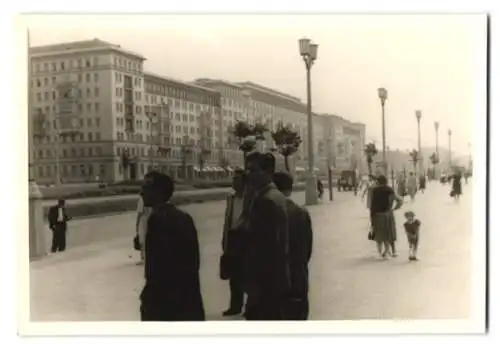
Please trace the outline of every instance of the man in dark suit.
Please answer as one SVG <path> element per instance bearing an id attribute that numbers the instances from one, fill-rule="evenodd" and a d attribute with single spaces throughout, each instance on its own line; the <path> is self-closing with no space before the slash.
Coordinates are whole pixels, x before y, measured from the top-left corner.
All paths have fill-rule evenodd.
<path id="1" fill-rule="evenodd" d="M 174 192 L 174 183 L 168 175 L 153 170 L 145 176 L 142 194 L 144 205 L 152 208 L 145 237 L 145 285 L 140 295 L 141 303 L 140 309 L 142 321 L 205 321 L 205 315 L 200 286 L 199 272 L 200 264 L 199 245 L 197 235 L 197 231 L 192 218 L 189 214 L 180 210 L 169 202 Z"/>
<path id="2" fill-rule="evenodd" d="M 70 219 L 66 212 L 65 200 L 59 199 L 57 205 L 50 207 L 48 215 L 49 226 L 53 233 L 52 238 L 52 243 L 51 252 L 54 253 L 59 251 L 61 252 L 65 250 L 66 246 L 66 239 L 67 223 Z"/>
<path id="3" fill-rule="evenodd" d="M 275 165 L 275 157 L 270 153 L 264 154 L 257 152 L 248 155 L 246 160 L 247 168 L 247 183 L 251 196 L 247 213 L 245 219 L 244 286 L 247 296 L 245 316 L 247 320 L 258 320 L 262 321 L 277 320 L 283 320 L 283 307 L 290 290 L 290 282 L 288 252 L 288 218 L 286 208 L 286 198 L 278 190 L 272 182 Z"/>
<path id="4" fill-rule="evenodd" d="M 305 208 L 299 206 L 290 198 L 293 188 L 293 178 L 288 172 L 278 172 L 274 174 L 273 180 L 276 186 L 283 194 L 287 198 L 286 203 L 288 216 L 289 236 L 289 248 L 290 270 L 291 291 L 285 307 L 285 320 L 307 320 L 309 311 L 308 294 L 308 264 L 311 257 L 313 236 L 311 220 L 309 213 Z"/>

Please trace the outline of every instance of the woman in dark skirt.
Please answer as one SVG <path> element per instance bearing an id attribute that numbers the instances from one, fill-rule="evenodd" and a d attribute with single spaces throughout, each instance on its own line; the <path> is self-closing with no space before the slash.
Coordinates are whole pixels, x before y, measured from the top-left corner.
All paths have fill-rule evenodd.
<path id="1" fill-rule="evenodd" d="M 458 200 L 462 193 L 461 175 L 458 173 L 457 173 L 452 176 L 452 190 L 450 194 L 455 200 Z"/>
<path id="2" fill-rule="evenodd" d="M 382 258 L 387 258 L 390 254 L 394 257 L 396 257 L 395 245 L 396 237 L 396 225 L 393 210 L 399 209 L 403 205 L 403 201 L 388 184 L 388 179 L 384 176 L 379 176 L 377 179 L 378 186 L 373 189 L 372 196 L 372 200 L 370 208 L 374 238 L 377 244 L 377 249 Z M 395 200 L 397 204 L 393 209 L 393 207 Z M 384 250 L 381 249 L 384 245 Z M 391 253 L 389 250 L 392 249 Z"/>

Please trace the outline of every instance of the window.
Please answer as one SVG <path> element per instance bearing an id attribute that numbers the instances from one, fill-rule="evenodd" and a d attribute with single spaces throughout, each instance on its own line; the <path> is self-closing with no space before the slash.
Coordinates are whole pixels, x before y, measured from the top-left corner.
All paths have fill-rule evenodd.
<path id="1" fill-rule="evenodd" d="M 71 148 L 72 157 L 76 157 L 76 149 L 75 148 Z"/>
<path id="2" fill-rule="evenodd" d="M 96 127 L 100 127 L 100 118 L 95 118 L 95 123 Z"/>
<path id="3" fill-rule="evenodd" d="M 57 66 L 56 63 L 52 63 L 52 71 L 56 71 L 57 70 Z"/>
<path id="4" fill-rule="evenodd" d="M 95 135 L 95 139 L 96 141 L 100 141 L 101 140 L 101 136 L 100 132 L 96 132 Z"/>
<path id="5" fill-rule="evenodd" d="M 88 153 L 89 157 L 93 156 L 93 148 L 88 148 Z"/>
<path id="6" fill-rule="evenodd" d="M 102 149 L 101 147 L 97 147 L 95 148 L 96 154 L 97 156 L 101 156 L 102 154 Z M 103 165 L 100 166 L 103 167 Z M 103 172 L 102 169 L 101 172 Z"/>
<path id="7" fill-rule="evenodd" d="M 78 59 L 77 64 L 79 69 L 80 68 L 82 67 L 82 59 Z"/>
<path id="8" fill-rule="evenodd" d="M 65 62 L 61 62 L 60 64 L 61 70 L 65 70 Z"/>
<path id="9" fill-rule="evenodd" d="M 95 111 L 96 113 L 99 112 L 99 107 L 100 107 L 99 103 L 95 103 L 94 108 L 95 106 Z"/>
<path id="10" fill-rule="evenodd" d="M 52 99 L 55 100 L 56 100 L 56 91 L 52 91 Z"/>
<path id="11" fill-rule="evenodd" d="M 68 157 L 67 156 L 67 150 L 65 149 L 63 149 L 62 156 L 64 158 Z"/>
<path id="12" fill-rule="evenodd" d="M 42 96 L 40 92 L 39 92 L 36 94 L 37 98 L 37 102 L 41 102 L 42 100 Z"/>
<path id="13" fill-rule="evenodd" d="M 92 127 L 92 119 L 87 119 L 87 125 L 88 127 Z"/>
<path id="14" fill-rule="evenodd" d="M 141 107 L 139 106 L 136 107 L 136 112 L 137 114 L 141 114 Z"/>
<path id="15" fill-rule="evenodd" d="M 96 66 L 97 66 L 99 61 L 99 57 L 94 57 L 93 60 L 93 65 Z"/>
<path id="16" fill-rule="evenodd" d="M 191 113 L 191 115 L 189 115 L 189 121 L 192 122 L 194 121 L 194 117 Z"/>
<path id="17" fill-rule="evenodd" d="M 93 139 L 92 134 L 90 131 L 87 136 L 88 137 L 88 141 L 92 141 Z"/>
<path id="18" fill-rule="evenodd" d="M 91 67 L 91 63 L 89 59 L 86 59 L 86 67 L 89 68 Z"/>
<path id="19" fill-rule="evenodd" d="M 83 157 L 85 156 L 85 153 L 83 148 L 78 149 L 80 150 L 80 156 Z"/>
<path id="20" fill-rule="evenodd" d="M 188 118 L 187 114 L 183 114 L 182 116 L 182 120 L 185 122 L 189 121 L 188 120 Z"/>
<path id="21" fill-rule="evenodd" d="M 99 78 L 99 77 L 98 73 L 94 73 L 94 82 L 98 82 Z"/>
<path id="22" fill-rule="evenodd" d="M 82 82 L 82 74 L 78 74 L 78 82 Z"/>
<path id="23" fill-rule="evenodd" d="M 190 128 L 190 133 L 193 134 L 194 134 L 195 128 L 193 127 Z"/>
<path id="24" fill-rule="evenodd" d="M 99 88 L 95 87 L 97 88 L 94 88 L 94 95 L 95 97 L 99 97 Z"/>
<path id="25" fill-rule="evenodd" d="M 87 112 L 89 112 L 90 114 L 91 110 L 91 103 L 87 103 Z"/>
<path id="26" fill-rule="evenodd" d="M 49 100 L 49 94 L 50 93 L 46 92 L 44 94 L 44 100 L 47 101 Z"/>
<path id="27" fill-rule="evenodd" d="M 90 80 L 90 75 L 88 72 L 86 75 L 86 82 L 90 82 L 91 78 Z"/>
<path id="28" fill-rule="evenodd" d="M 91 89 L 89 88 L 87 88 L 87 97 L 91 97 L 92 93 L 91 94 Z"/>

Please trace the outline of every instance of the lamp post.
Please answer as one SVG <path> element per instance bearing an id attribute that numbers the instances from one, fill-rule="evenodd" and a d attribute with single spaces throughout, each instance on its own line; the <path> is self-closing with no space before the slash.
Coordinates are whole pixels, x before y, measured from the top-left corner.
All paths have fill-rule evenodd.
<path id="1" fill-rule="evenodd" d="M 382 147 L 383 167 L 384 175 L 387 176 L 387 172 L 386 151 L 386 139 L 385 118 L 385 102 L 387 99 L 388 92 L 385 88 L 381 87 L 382 88 L 378 88 L 378 95 L 380 99 L 381 103 L 382 113 Z"/>
<path id="2" fill-rule="evenodd" d="M 313 126 L 312 115 L 311 92 L 311 68 L 317 58 L 317 53 L 318 45 L 311 43 L 310 39 L 304 38 L 299 39 L 299 50 L 305 64 L 307 76 L 307 104 L 308 126 L 308 162 L 309 172 L 306 181 L 306 196 L 305 205 L 314 205 L 318 203 L 317 184 L 314 172 L 314 149 Z"/>
<path id="3" fill-rule="evenodd" d="M 451 139 L 452 133 L 451 129 L 448 129 L 448 149 L 449 155 L 448 153 L 449 159 L 449 168 L 451 171 L 452 161 L 452 156 L 451 143 Z"/>
<path id="4" fill-rule="evenodd" d="M 437 158 L 438 164 L 440 160 L 439 153 L 439 141 L 438 136 L 439 126 L 439 122 L 435 121 L 434 123 L 435 135 L 435 153 Z M 438 165 L 435 165 L 434 168 L 434 175 L 436 178 L 436 166 Z M 435 177 L 434 179 L 436 179 Z"/>
<path id="5" fill-rule="evenodd" d="M 418 144 L 419 164 L 419 169 L 418 171 L 421 176 L 423 173 L 423 159 L 421 147 L 421 122 L 422 114 L 420 110 L 416 110 L 415 113 L 417 121 L 418 129 Z"/>

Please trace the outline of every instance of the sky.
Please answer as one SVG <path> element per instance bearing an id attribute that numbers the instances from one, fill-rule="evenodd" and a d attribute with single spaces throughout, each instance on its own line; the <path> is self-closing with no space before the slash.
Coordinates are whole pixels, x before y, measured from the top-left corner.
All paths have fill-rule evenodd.
<path id="1" fill-rule="evenodd" d="M 387 145 L 391 148 L 408 149 L 417 148 L 417 125 L 415 110 L 422 110 L 421 133 L 423 147 L 435 147 L 434 121 L 440 122 L 439 137 L 441 146 L 446 147 L 448 143 L 447 129 L 452 129 L 452 149 L 455 154 L 468 154 L 468 143 L 477 143 L 474 118 L 487 118 L 484 113 L 486 101 L 482 83 L 486 72 L 486 17 L 482 15 L 223 15 L 193 15 L 42 15 L 25 17 L 30 30 L 32 46 L 97 38 L 117 44 L 146 56 L 145 70 L 181 80 L 190 81 L 196 78 L 218 78 L 231 81 L 250 81 L 279 90 L 306 100 L 305 66 L 299 54 L 298 39 L 306 36 L 319 45 L 318 57 L 312 69 L 312 104 L 314 112 L 336 114 L 350 120 L 366 124 L 366 142 L 375 141 L 380 147 L 382 136 L 381 107 L 376 88 L 384 87 L 389 91 L 386 104 L 386 131 Z"/>

